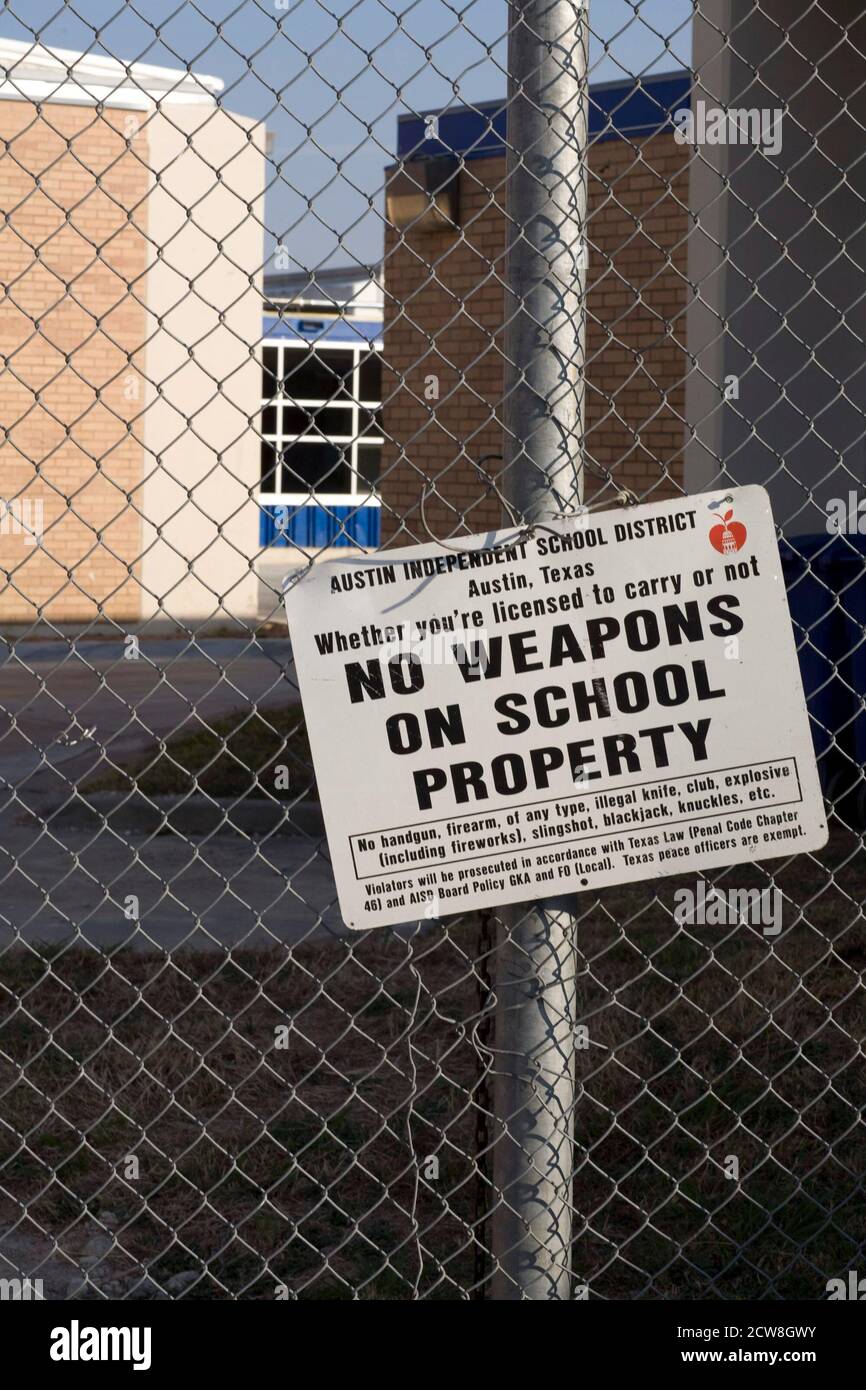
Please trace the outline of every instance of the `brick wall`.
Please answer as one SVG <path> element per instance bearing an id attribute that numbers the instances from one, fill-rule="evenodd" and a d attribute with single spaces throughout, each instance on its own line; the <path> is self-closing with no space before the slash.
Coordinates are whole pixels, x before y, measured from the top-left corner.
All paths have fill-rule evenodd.
<path id="1" fill-rule="evenodd" d="M 389 439 L 383 455 L 383 541 L 390 544 L 426 539 L 419 507 L 425 483 L 431 490 L 424 514 L 436 537 L 483 530 L 500 523 L 501 504 L 494 487 L 501 460 L 479 463 L 484 455 L 502 453 L 501 404 L 503 385 L 503 284 L 506 228 L 504 155 L 468 160 L 460 176 L 460 234 L 452 230 L 400 232 L 388 225 L 385 246 L 385 431 Z M 688 150 L 666 133 L 633 143 L 618 138 L 598 142 L 591 150 L 590 181 L 587 421 L 587 458 L 648 500 L 675 495 L 682 480 L 684 412 Z M 431 376 L 438 378 L 439 400 L 431 399 Z M 600 485 L 587 478 L 587 498 Z"/>
<path id="2" fill-rule="evenodd" d="M 124 138 L 130 113 L 55 104 L 38 109 L 28 102 L 0 100 L 0 193 L 6 220 L 0 231 L 3 296 L 0 302 L 0 405 L 4 432 L 0 446 L 0 493 L 5 500 L 43 504 L 43 543 L 34 547 L 5 516 L 0 525 L 0 618 L 7 622 L 33 621 L 39 609 L 52 621 L 85 620 L 105 613 L 116 619 L 135 618 L 139 612 L 138 587 L 130 572 L 140 553 L 140 519 L 126 497 L 140 490 L 144 456 L 133 419 L 141 407 L 141 393 L 130 357 L 144 342 L 145 315 L 140 299 L 146 256 L 144 201 L 149 183 L 145 133 L 137 134 L 129 151 Z"/>

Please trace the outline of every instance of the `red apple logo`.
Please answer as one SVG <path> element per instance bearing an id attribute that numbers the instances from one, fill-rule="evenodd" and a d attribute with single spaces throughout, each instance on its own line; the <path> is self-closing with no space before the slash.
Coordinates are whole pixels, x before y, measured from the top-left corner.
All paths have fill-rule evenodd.
<path id="1" fill-rule="evenodd" d="M 710 543 L 720 554 L 728 554 L 738 551 L 745 544 L 747 537 L 747 530 L 744 524 L 733 519 L 733 511 L 729 510 L 721 515 L 721 521 L 710 529 L 709 535 Z"/>

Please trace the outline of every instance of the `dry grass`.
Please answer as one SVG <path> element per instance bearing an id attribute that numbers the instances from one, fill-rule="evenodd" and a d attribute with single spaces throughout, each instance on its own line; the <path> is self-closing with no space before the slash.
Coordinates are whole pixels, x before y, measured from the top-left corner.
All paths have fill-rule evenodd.
<path id="1" fill-rule="evenodd" d="M 3 1222 L 27 1213 L 69 1249 L 92 1212 L 114 1211 L 123 1258 L 162 1280 L 179 1269 L 202 1268 L 207 1275 L 187 1297 L 272 1297 L 279 1282 L 301 1297 L 411 1297 L 459 1297 L 474 1281 L 475 1154 L 479 1059 L 470 1035 L 479 1010 L 477 921 L 465 917 L 409 942 L 387 932 L 255 953 L 146 955 L 137 952 L 9 951 L 0 962 L 0 1184 Z M 803 856 L 775 873 L 803 914 L 786 904 L 784 935 L 772 942 L 747 928 L 676 928 L 669 913 L 676 879 L 580 899 L 578 1000 L 592 1042 L 578 1056 L 582 1085 L 576 1116 L 577 1151 L 575 1272 L 598 1294 L 612 1298 L 823 1297 L 826 1277 L 857 1265 L 866 1240 L 864 1100 L 864 854 L 856 838 L 839 833 L 818 862 Z M 727 871 L 720 883 L 763 886 L 767 875 L 753 867 Z M 439 1154 L 439 1180 L 418 1183 L 415 1156 Z M 729 1154 L 740 1158 L 739 1187 L 722 1170 Z M 124 1176 L 128 1155 L 139 1158 L 139 1178 Z M 288 1048 L 275 1046 L 280 1028 L 287 1029 Z"/>
<path id="2" fill-rule="evenodd" d="M 240 710 L 206 722 L 196 718 L 187 720 L 184 731 L 130 759 L 122 767 L 98 774 L 85 783 L 84 791 L 138 791 L 148 796 L 188 794 L 197 790 L 215 798 L 270 797 L 279 800 L 294 800 L 301 785 L 308 797 L 316 794 L 311 755 L 300 705 L 296 703 L 260 711 Z M 276 776 L 278 766 L 287 770 L 287 776 Z"/>
<path id="3" fill-rule="evenodd" d="M 75 1246 L 74 1228 L 86 1213 L 109 1209 L 121 1217 L 120 1245 L 158 1279 L 200 1264 L 210 1271 L 197 1295 L 273 1296 L 278 1281 L 323 1296 L 343 1296 L 353 1287 L 384 1296 L 404 1296 L 417 1268 L 417 1251 L 408 1244 L 416 1171 L 407 1139 L 408 1097 L 416 1090 L 412 1135 L 419 1153 L 441 1152 L 441 1188 L 456 1211 L 465 1210 L 473 1147 L 465 1086 L 475 1071 L 459 1026 L 431 1015 L 432 998 L 425 990 L 417 1012 L 413 960 L 424 969 L 449 1020 L 475 1008 L 470 969 L 444 938 L 410 954 L 407 944 L 379 936 L 350 947 L 331 945 L 218 956 L 178 952 L 169 960 L 126 950 L 106 959 L 87 951 L 6 954 L 2 966 L 3 1022 L 0 1031 L 3 1130 L 0 1136 L 0 1183 L 6 1198 L 1 1219 L 12 1220 L 27 1200 L 30 1219 Z M 449 1252 L 454 1277 L 465 1278 L 467 1233 L 433 1188 L 420 1194 L 419 1220 L 436 1223 L 435 1244 Z M 140 1178 L 129 1182 L 123 1177 L 127 1155 L 139 1156 Z M 411 1059 L 404 1033 L 411 1018 L 416 1020 Z M 288 1048 L 276 1046 L 280 1028 L 288 1028 Z"/>

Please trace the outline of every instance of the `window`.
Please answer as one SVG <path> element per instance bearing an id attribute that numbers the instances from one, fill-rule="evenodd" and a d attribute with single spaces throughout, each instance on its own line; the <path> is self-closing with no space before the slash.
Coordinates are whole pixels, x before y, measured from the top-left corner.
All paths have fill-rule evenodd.
<path id="1" fill-rule="evenodd" d="M 372 350 L 365 352 L 362 356 L 359 368 L 359 375 L 360 399 L 365 402 L 380 403 L 382 398 L 382 365 L 381 358 L 377 352 Z"/>
<path id="2" fill-rule="evenodd" d="M 271 342 L 264 345 L 261 426 L 261 494 L 269 500 L 313 501 L 312 494 L 358 500 L 371 496 L 379 475 L 382 441 L 381 393 L 382 389 L 382 363 L 378 352 L 362 344 L 315 346 Z"/>
<path id="3" fill-rule="evenodd" d="M 358 445 L 357 454 L 357 465 L 359 474 L 371 487 L 375 486 L 379 476 L 381 463 L 381 444 L 371 445 L 365 442 Z"/>

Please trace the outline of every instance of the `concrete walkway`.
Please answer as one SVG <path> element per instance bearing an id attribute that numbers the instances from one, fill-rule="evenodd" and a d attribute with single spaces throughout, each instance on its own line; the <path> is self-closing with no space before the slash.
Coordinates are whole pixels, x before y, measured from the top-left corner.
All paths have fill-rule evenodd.
<path id="1" fill-rule="evenodd" d="M 171 949 L 182 945 L 200 949 L 294 943 L 316 935 L 348 935 L 340 919 L 325 840 L 278 833 L 258 843 L 240 834 L 221 832 L 200 840 L 173 834 L 119 834 L 105 830 L 98 834 L 66 828 L 36 832 L 24 825 L 4 828 L 0 850 L 0 948 L 17 941 L 56 943 L 67 941 L 104 948 L 128 945 L 140 950 Z M 125 917 L 130 895 L 138 899 L 138 922 Z"/>

